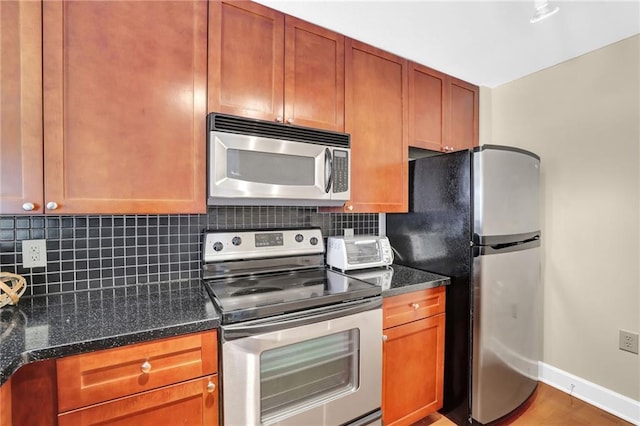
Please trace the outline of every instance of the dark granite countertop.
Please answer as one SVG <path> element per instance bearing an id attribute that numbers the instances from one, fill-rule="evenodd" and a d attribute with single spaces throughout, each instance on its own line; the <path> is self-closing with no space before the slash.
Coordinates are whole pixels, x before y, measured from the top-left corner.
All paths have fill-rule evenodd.
<path id="1" fill-rule="evenodd" d="M 0 309 L 0 386 L 21 366 L 34 361 L 60 357 L 193 332 L 208 330 L 219 327 L 219 316 L 200 280 L 165 283 L 142 284 L 22 298 L 16 306 L 5 306 Z"/>
<path id="2" fill-rule="evenodd" d="M 346 274 L 356 278 L 382 286 L 382 296 L 387 297 L 450 284 L 450 278 L 445 276 L 440 275 L 397 264 L 393 264 L 387 268 L 379 268 L 356 271 L 350 271 Z"/>
<path id="3" fill-rule="evenodd" d="M 431 288 L 437 287 L 450 284 L 450 278 L 445 276 L 397 264 L 391 266 L 394 272 L 390 288 L 383 291 L 383 297 L 391 296 Z"/>

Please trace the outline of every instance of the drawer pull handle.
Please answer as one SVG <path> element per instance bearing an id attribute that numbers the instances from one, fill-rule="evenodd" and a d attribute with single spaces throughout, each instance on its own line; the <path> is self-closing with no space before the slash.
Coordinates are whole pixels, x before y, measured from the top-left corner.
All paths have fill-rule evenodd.
<path id="1" fill-rule="evenodd" d="M 412 306 L 414 310 L 419 310 L 417 309 L 421 306 L 417 303 L 414 303 L 410 306 Z"/>
<path id="2" fill-rule="evenodd" d="M 145 361 L 141 366 L 141 371 L 146 374 L 150 372 L 151 370 L 151 364 L 147 361 Z"/>
<path id="3" fill-rule="evenodd" d="M 386 335 L 382 335 L 382 338 L 383 342 L 386 342 L 388 338 L 388 336 Z"/>
<path id="4" fill-rule="evenodd" d="M 215 385 L 210 379 L 207 385 L 207 389 L 208 393 L 213 393 L 215 389 Z"/>

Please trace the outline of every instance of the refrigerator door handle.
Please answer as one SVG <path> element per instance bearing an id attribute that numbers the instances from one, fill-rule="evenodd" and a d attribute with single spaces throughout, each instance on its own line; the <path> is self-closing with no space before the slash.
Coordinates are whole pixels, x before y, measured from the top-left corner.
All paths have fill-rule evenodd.
<path id="1" fill-rule="evenodd" d="M 474 245 L 487 246 L 492 246 L 502 244 L 527 241 L 536 238 L 540 238 L 541 234 L 540 230 L 536 231 L 518 234 L 492 235 L 480 235 L 475 232 L 472 236 L 472 241 Z"/>
<path id="2" fill-rule="evenodd" d="M 528 243 L 539 240 L 540 239 L 539 235 L 537 235 L 533 237 L 522 241 L 506 243 L 496 244 L 489 246 L 495 250 L 499 250 L 510 247 L 514 246 Z"/>
<path id="3" fill-rule="evenodd" d="M 473 257 L 477 257 L 483 255 L 487 255 L 521 251 L 526 250 L 540 246 L 540 237 L 536 235 L 536 237 L 523 241 L 485 246 L 478 245 L 472 246 Z"/>

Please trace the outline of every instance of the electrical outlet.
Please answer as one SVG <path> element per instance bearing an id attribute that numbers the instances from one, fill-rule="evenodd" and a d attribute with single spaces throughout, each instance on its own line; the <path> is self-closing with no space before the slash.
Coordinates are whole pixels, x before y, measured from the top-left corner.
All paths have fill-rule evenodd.
<path id="1" fill-rule="evenodd" d="M 22 240 L 22 250 L 23 268 L 33 268 L 46 267 L 47 260 L 46 251 L 46 240 L 42 239 L 38 240 Z"/>
<path id="2" fill-rule="evenodd" d="M 638 355 L 639 349 L 639 337 L 638 333 L 635 333 L 623 330 L 619 330 L 619 349 L 633 353 Z"/>

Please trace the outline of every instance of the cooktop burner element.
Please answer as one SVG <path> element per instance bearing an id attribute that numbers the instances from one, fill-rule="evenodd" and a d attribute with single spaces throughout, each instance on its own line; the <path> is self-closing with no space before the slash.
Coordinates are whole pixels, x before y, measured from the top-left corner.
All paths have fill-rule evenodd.
<path id="1" fill-rule="evenodd" d="M 320 228 L 287 230 L 222 232 L 210 232 L 205 235 L 203 254 L 203 274 L 205 287 L 212 297 L 221 314 L 222 323 L 227 324 L 339 303 L 364 298 L 379 296 L 381 291 L 380 287 L 328 269 L 324 265 L 324 244 Z"/>

